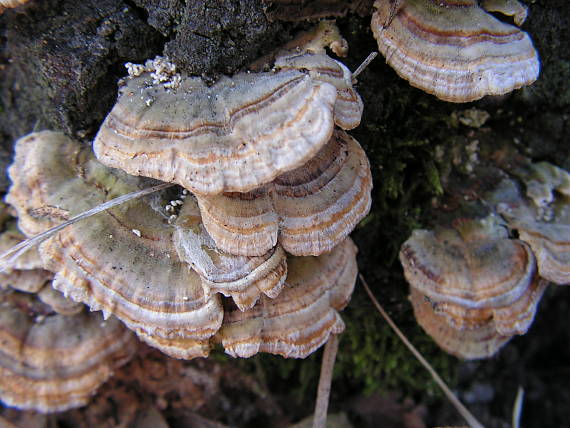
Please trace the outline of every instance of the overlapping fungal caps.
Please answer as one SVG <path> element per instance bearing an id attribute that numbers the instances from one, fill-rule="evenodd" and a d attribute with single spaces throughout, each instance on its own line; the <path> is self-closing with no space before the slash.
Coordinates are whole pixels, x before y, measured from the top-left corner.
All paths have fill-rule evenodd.
<path id="1" fill-rule="evenodd" d="M 331 250 L 347 236 L 370 209 L 372 181 L 369 164 L 365 154 L 357 141 L 341 130 L 335 130 L 329 143 L 314 157 L 301 167 L 280 176 L 271 183 L 248 193 L 226 193 L 214 196 L 197 196 L 204 225 L 219 248 L 233 254 L 260 256 L 268 252 L 278 243 L 290 254 L 302 256 L 318 255 Z"/>
<path id="2" fill-rule="evenodd" d="M 446 101 L 455 102 L 466 102 L 475 100 L 487 95 L 501 95 L 534 82 L 538 77 L 540 66 L 538 56 L 528 35 L 512 25 L 501 22 L 479 6 L 477 0 L 377 0 L 375 4 L 376 10 L 372 19 L 372 29 L 380 50 L 388 62 L 401 77 L 409 81 L 411 85 L 417 87 Z M 483 7 L 515 16 L 515 22 L 522 23 L 526 13 L 523 6 L 514 0 L 496 0 L 482 2 Z"/>
<path id="3" fill-rule="evenodd" d="M 134 335 L 115 318 L 103 321 L 99 314 L 83 312 L 71 317 L 53 313 L 49 307 L 40 303 L 31 295 L 15 292 L 0 297 L 0 386 L 0 399 L 7 404 L 23 409 L 31 409 L 46 413 L 66 410 L 86 404 L 99 386 L 112 376 L 114 370 L 128 361 L 136 353 L 137 343 Z"/>
<path id="4" fill-rule="evenodd" d="M 89 305 L 92 310 L 103 310 L 105 314 L 114 314 L 148 343 L 175 357 L 188 358 L 207 355 L 209 351 L 209 339 L 220 327 L 223 315 L 219 296 L 206 297 L 200 278 L 187 263 L 179 259 L 172 243 L 173 228 L 144 201 L 139 199 L 125 204 L 68 227 L 42 244 L 39 249 L 46 268 L 55 273 L 53 287 L 75 300 Z M 28 234 L 34 234 L 60 223 L 70 217 L 117 196 L 137 189 L 139 179 L 105 167 L 94 159 L 91 152 L 60 133 L 44 132 L 28 135 L 16 143 L 14 164 L 8 170 L 13 183 L 6 200 L 18 211 L 20 228 Z"/>
<path id="5" fill-rule="evenodd" d="M 190 264 L 202 278 L 202 284 L 207 295 L 219 293 L 232 298 L 239 309 L 243 311 L 252 307 L 263 293 L 271 299 L 277 297 L 281 291 L 287 274 L 287 260 L 285 252 L 281 246 L 270 247 L 264 254 L 255 257 L 237 256 L 220 251 L 204 227 L 202 221 L 197 203 L 194 199 L 187 197 L 175 223 L 174 244 L 180 258 Z"/>
<path id="6" fill-rule="evenodd" d="M 519 188 L 513 181 L 507 180 L 496 190 L 494 195 L 489 195 L 489 200 L 497 203 L 497 209 L 507 221 L 510 227 L 517 231 L 520 239 L 528 243 L 536 256 L 538 268 L 541 277 L 560 285 L 570 284 L 570 175 L 567 171 L 545 162 L 539 162 L 518 170 L 517 174 L 525 184 L 526 197 L 520 193 Z M 504 197 L 507 192 L 509 197 Z"/>
<path id="7" fill-rule="evenodd" d="M 443 349 L 450 354 L 466 359 L 473 359 L 489 357 L 493 354 L 512 338 L 508 336 L 503 336 L 498 333 L 494 327 L 492 320 L 487 319 L 487 322 L 482 322 L 478 328 L 470 329 L 459 329 L 455 328 L 448 323 L 446 319 L 436 313 L 432 304 L 428 298 L 412 287 L 410 298 L 416 319 L 427 334 Z"/>
<path id="8" fill-rule="evenodd" d="M 352 101 L 361 107 L 349 107 L 349 72 L 334 61 L 324 61 L 317 54 L 271 72 L 237 74 L 231 78 L 223 76 L 210 88 L 198 77 L 177 76 L 176 85 L 170 84 L 167 89 L 149 73 L 129 78 L 121 89 L 117 103 L 105 120 L 94 142 L 94 151 L 99 160 L 109 166 L 122 169 L 131 174 L 145 176 L 179 184 L 194 193 L 211 195 L 223 192 L 248 192 L 307 162 L 327 143 L 333 131 L 335 121 L 341 126 L 355 124 L 354 110 L 362 107 L 358 96 Z M 325 67 L 321 70 L 310 70 L 321 65 Z"/>
<path id="9" fill-rule="evenodd" d="M 14 260 L 9 262 L 3 260 L 0 264 L 3 270 L 0 274 L 0 288 L 8 292 L 15 290 L 27 293 L 33 293 L 42 302 L 50 306 L 53 311 L 63 315 L 74 315 L 78 313 L 82 310 L 84 305 L 73 301 L 64 297 L 60 292 L 55 290 L 52 286 L 53 273 L 43 268 L 44 264 L 38 251 L 37 247 L 33 247 Z M 2 254 L 23 241 L 26 237 L 18 230 L 16 220 L 9 220 L 6 225 L 6 229 L 0 236 L 0 254 Z"/>
<path id="10" fill-rule="evenodd" d="M 406 278 L 412 289 L 412 301 L 418 322 L 435 341 L 448 352 L 466 359 L 483 358 L 493 355 L 513 334 L 525 334 L 531 324 L 546 283 L 538 278 L 535 257 L 527 244 L 519 240 L 509 239 L 506 228 L 500 225 L 495 215 L 479 220 L 459 220 L 450 228 L 440 228 L 433 230 L 416 230 L 401 248 L 400 257 Z"/>
<path id="11" fill-rule="evenodd" d="M 266 352 L 281 355 L 285 357 L 304 358 L 326 342 L 331 334 L 340 334 L 344 329 L 344 324 L 338 312 L 348 304 L 355 284 L 357 272 L 356 255 L 356 247 L 348 237 L 329 253 L 316 257 L 301 257 L 289 256 L 288 261 L 288 274 L 283 291 L 274 300 L 264 296 L 251 310 L 241 311 L 228 305 L 225 312 L 223 326 L 215 337 L 231 356 L 249 357 L 259 352 Z"/>
<path id="12" fill-rule="evenodd" d="M 325 54 L 317 54 L 309 52 L 289 54 L 278 57 L 275 62 L 275 69 L 284 71 L 288 70 L 292 71 L 306 69 L 308 74 L 316 81 L 329 83 L 337 89 L 337 97 L 334 106 L 334 120 L 336 125 L 343 129 L 347 130 L 355 128 L 359 126 L 363 111 L 363 103 L 359 95 L 352 85 L 352 73 L 344 64 L 329 57 Z"/>

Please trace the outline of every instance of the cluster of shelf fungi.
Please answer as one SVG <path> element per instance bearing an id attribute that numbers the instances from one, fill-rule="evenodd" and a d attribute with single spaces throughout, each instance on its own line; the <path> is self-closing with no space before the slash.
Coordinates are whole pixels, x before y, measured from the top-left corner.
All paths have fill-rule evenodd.
<path id="1" fill-rule="evenodd" d="M 325 53 L 325 45 L 340 55 L 346 44 L 330 21 L 271 57 L 270 71 L 237 73 L 208 85 L 200 78 L 179 73 L 174 65 L 159 57 L 143 65 L 127 64 L 129 75 L 119 82 L 119 99 L 100 128 L 92 148 L 55 131 L 36 132 L 18 140 L 9 174 L 12 183 L 2 215 L 5 232 L 0 237 L 3 251 L 113 198 L 163 182 L 172 183 L 168 189 L 125 203 L 67 227 L 2 268 L 0 303 L 0 399 L 9 405 L 47 413 L 85 405 L 100 385 L 137 353 L 139 339 L 170 356 L 183 359 L 206 357 L 216 344 L 234 357 L 248 357 L 263 352 L 303 359 L 345 328 L 339 313 L 349 302 L 357 277 L 356 247 L 348 235 L 371 208 L 372 177 L 367 157 L 357 141 L 346 132 L 360 125 L 363 107 L 350 70 Z M 492 183 L 450 215 L 434 215 L 434 230 L 417 230 L 402 246 L 400 255 L 417 320 L 443 349 L 462 358 L 488 358 L 514 335 L 527 332 L 547 283 L 570 283 L 570 216 L 568 212 L 569 172 L 545 163 L 534 164 L 508 147 L 496 148 L 448 192 L 456 195 L 482 181 Z M 518 1 L 488 1 L 376 0 L 371 27 L 385 60 L 410 84 L 449 102 L 467 102 L 489 95 L 501 95 L 534 82 L 539 74 L 539 59 L 526 33 L 493 17 L 488 11 L 505 13 L 521 26 L 527 12 Z M 0 10 L 16 4 L 3 2 Z"/>

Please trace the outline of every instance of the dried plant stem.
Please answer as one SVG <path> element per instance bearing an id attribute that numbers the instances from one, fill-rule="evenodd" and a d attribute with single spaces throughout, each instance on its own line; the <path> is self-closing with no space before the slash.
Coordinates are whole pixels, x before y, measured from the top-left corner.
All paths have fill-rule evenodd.
<path id="1" fill-rule="evenodd" d="M 469 425 L 472 428 L 485 428 L 469 411 L 459 400 L 449 388 L 442 379 L 427 361 L 399 329 L 374 296 L 362 274 L 358 275 L 367 293 L 377 310 L 393 330 L 418 360 L 426 369 L 451 403 L 461 415 Z"/>
<path id="2" fill-rule="evenodd" d="M 322 359 L 321 369 L 317 394 L 317 398 L 314 415 L 313 428 L 326 428 L 327 416 L 328 407 L 332 381 L 333 370 L 338 349 L 338 335 L 332 333 L 329 339 L 325 346 Z"/>
<path id="3" fill-rule="evenodd" d="M 0 273 L 12 265 L 14 261 L 32 247 L 39 244 L 63 229 L 77 222 L 124 203 L 130 200 L 139 198 L 144 196 L 167 188 L 174 185 L 171 183 L 162 183 L 162 184 L 123 195 L 108 201 L 84 212 L 59 225 L 45 231 L 31 238 L 25 240 L 16 245 L 4 253 L 0 255 Z"/>
<path id="4" fill-rule="evenodd" d="M 358 67 L 352 75 L 352 83 L 355 84 L 358 76 L 376 57 L 379 53 L 375 51 L 376 52 L 371 52 L 367 57 Z"/>
<path id="5" fill-rule="evenodd" d="M 513 409 L 512 420 L 512 428 L 520 428 L 520 423 L 521 417 L 524 398 L 524 389 L 520 386 L 519 386 L 516 397 Z"/>

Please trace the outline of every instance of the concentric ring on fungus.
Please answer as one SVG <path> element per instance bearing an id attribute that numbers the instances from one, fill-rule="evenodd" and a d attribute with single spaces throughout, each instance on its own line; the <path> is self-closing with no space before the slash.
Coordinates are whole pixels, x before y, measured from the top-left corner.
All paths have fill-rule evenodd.
<path id="1" fill-rule="evenodd" d="M 536 260 L 529 246 L 520 240 L 508 239 L 507 229 L 497 224 L 492 216 L 482 220 L 461 220 L 456 222 L 453 228 L 438 228 L 433 231 L 427 230 L 415 230 L 412 235 L 401 247 L 400 258 L 407 281 L 420 292 L 437 302 L 445 302 L 454 303 L 469 308 L 493 308 L 505 306 L 520 298 L 533 279 L 536 272 Z"/>
<path id="2" fill-rule="evenodd" d="M 103 321 L 99 314 L 83 312 L 72 316 L 67 316 L 48 312 L 44 315 L 38 315 L 30 308 L 37 307 L 33 295 L 13 292 L 17 305 L 11 295 L 0 297 L 0 342 L 2 346 L 0 350 L 0 399 L 9 405 L 24 409 L 33 409 L 44 413 L 57 412 L 84 405 L 89 401 L 96 389 L 112 375 L 114 370 L 127 362 L 136 352 L 138 343 L 133 334 L 114 318 Z"/>
<path id="3" fill-rule="evenodd" d="M 175 223 L 174 244 L 180 258 L 190 264 L 202 278 L 202 284 L 208 296 L 218 292 L 226 296 L 231 296 L 239 309 L 243 311 L 252 307 L 263 293 L 271 298 L 277 297 L 281 291 L 287 274 L 287 259 L 284 250 L 279 246 L 273 247 L 263 255 L 255 257 L 237 256 L 227 254 L 219 250 L 204 228 L 197 203 L 194 199 L 187 197 Z"/>
<path id="4" fill-rule="evenodd" d="M 530 84 L 538 78 L 540 65 L 537 53 L 528 35 L 512 25 L 503 23 L 479 7 L 477 0 L 405 0 L 394 14 L 392 0 L 377 0 L 375 4 L 376 10 L 372 19 L 372 29 L 381 53 L 398 74 L 412 85 L 449 102 L 469 102 L 487 95 L 500 95 Z M 511 13 L 507 8 L 493 9 Z"/>
<path id="5" fill-rule="evenodd" d="M 340 334 L 344 329 L 344 324 L 338 312 L 348 304 L 355 284 L 357 272 L 356 247 L 348 237 L 329 253 L 314 257 L 301 257 L 289 256 L 288 261 L 288 275 L 283 290 L 277 298 L 272 299 L 262 296 L 260 301 L 251 309 L 242 312 L 236 308 L 226 307 L 223 325 L 213 340 L 221 342 L 227 353 L 235 357 L 249 357 L 259 352 L 266 352 L 294 358 L 305 358 L 326 342 L 331 334 Z"/>
<path id="6" fill-rule="evenodd" d="M 434 312 L 432 305 L 428 299 L 417 290 L 412 287 L 410 299 L 413 307 L 416 319 L 425 332 L 432 337 L 437 344 L 448 353 L 466 359 L 472 359 L 485 358 L 491 356 L 497 352 L 497 350 L 509 341 L 512 337 L 501 335 L 497 332 L 493 323 L 492 319 L 488 319 L 475 329 L 465 329 L 461 330 L 453 327 L 441 316 Z"/>
<path id="7" fill-rule="evenodd" d="M 416 230 L 402 246 L 400 257 L 406 278 L 411 286 L 411 299 L 417 321 L 432 338 L 446 351 L 465 359 L 485 358 L 492 355 L 515 334 L 525 334 L 533 321 L 538 303 L 548 283 L 539 277 L 534 256 L 526 243 L 508 237 L 507 229 L 499 224 L 497 216 L 491 215 L 483 219 L 461 219 L 455 221 L 452 228 L 439 228 L 434 231 Z"/>
<path id="8" fill-rule="evenodd" d="M 199 77 L 183 77 L 178 87 L 166 90 L 162 84 L 153 84 L 151 75 L 147 73 L 128 79 L 120 91 L 119 99 L 100 129 L 94 143 L 95 154 L 105 165 L 126 170 L 129 174 L 140 175 L 178 184 L 195 193 L 204 194 L 216 194 L 226 191 L 247 192 L 269 182 L 279 175 L 301 165 L 314 156 L 330 137 L 334 126 L 333 110 L 338 91 L 333 85 L 313 78 L 310 74 L 296 69 L 262 73 L 240 73 L 231 78 L 223 76 L 210 88 Z"/>
<path id="9" fill-rule="evenodd" d="M 72 299 L 86 303 L 93 310 L 103 310 L 105 314 L 113 314 L 150 343 L 163 343 L 163 351 L 179 358 L 188 358 L 207 355 L 210 348 L 209 339 L 220 327 L 223 315 L 219 296 L 205 297 L 200 277 L 187 264 L 179 259 L 172 243 L 173 228 L 143 200 L 134 200 L 68 227 L 44 242 L 40 247 L 40 252 L 47 269 L 55 272 L 54 286 Z M 22 138 L 16 143 L 14 164 L 8 170 L 13 183 L 6 200 L 18 211 L 20 228 L 27 233 L 37 233 L 55 225 L 70 217 L 116 196 L 138 189 L 140 179 L 128 176 L 121 171 L 109 169 L 95 160 L 89 150 L 59 133 L 41 132 Z M 176 346 L 184 341 L 184 347 Z"/>
<path id="10" fill-rule="evenodd" d="M 357 141 L 341 130 L 336 130 L 328 144 L 321 149 L 318 154 L 301 167 L 278 177 L 271 183 L 248 193 L 229 193 L 213 196 L 197 196 L 204 224 L 218 247 L 232 254 L 263 255 L 278 243 L 289 253 L 300 256 L 317 255 L 330 251 L 347 236 L 370 209 L 371 201 L 372 178 L 367 157 Z"/>

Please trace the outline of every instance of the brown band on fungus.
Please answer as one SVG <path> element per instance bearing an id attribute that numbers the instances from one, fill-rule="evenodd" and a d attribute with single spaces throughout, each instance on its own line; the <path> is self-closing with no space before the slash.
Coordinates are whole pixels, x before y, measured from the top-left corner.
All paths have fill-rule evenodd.
<path id="1" fill-rule="evenodd" d="M 83 312 L 73 316 L 66 316 L 57 314 L 37 317 L 23 312 L 6 301 L 0 305 L 0 341 L 3 345 L 0 351 L 0 399 L 9 405 L 24 409 L 31 409 L 46 413 L 65 410 L 86 404 L 96 389 L 112 375 L 114 370 L 127 362 L 136 352 L 138 344 L 134 335 L 114 317 L 104 322 L 98 314 Z M 30 299 L 34 298 L 29 295 L 24 297 Z"/>
<path id="2" fill-rule="evenodd" d="M 304 358 L 310 354 L 327 341 L 330 334 L 338 334 L 344 330 L 344 324 L 338 313 L 347 305 L 353 290 L 357 274 L 356 255 L 356 247 L 348 238 L 330 253 L 315 257 L 288 257 L 288 276 L 283 290 L 277 298 L 272 299 L 262 296 L 260 300 L 252 309 L 242 312 L 234 308 L 226 308 L 223 326 L 214 339 L 222 343 L 227 353 L 233 356 L 248 357 L 260 352 L 266 352 L 294 358 Z"/>
<path id="3" fill-rule="evenodd" d="M 205 226 L 218 247 L 233 254 L 262 256 L 279 242 L 287 252 L 298 256 L 317 255 L 329 251 L 346 237 L 370 209 L 372 181 L 369 164 L 365 154 L 356 141 L 343 131 L 337 130 L 327 145 L 320 150 L 318 154 L 301 167 L 278 177 L 271 183 L 245 197 L 233 193 L 207 197 L 197 196 Z"/>
<path id="4" fill-rule="evenodd" d="M 108 166 L 123 169 L 131 174 L 141 175 L 179 184 L 195 193 L 210 194 L 232 191 L 247 192 L 272 180 L 277 176 L 306 162 L 328 141 L 333 129 L 333 108 L 337 95 L 336 88 L 330 84 L 317 81 L 301 71 L 292 70 L 273 73 L 241 73 L 231 78 L 223 77 L 209 88 L 200 78 L 184 77 L 176 89 L 165 90 L 161 85 L 152 85 L 149 73 L 128 80 L 121 90 L 117 103 L 103 124 L 94 142 L 94 150 L 98 158 Z"/>
<path id="5" fill-rule="evenodd" d="M 134 200 L 67 227 L 40 246 L 40 253 L 47 268 L 57 274 L 53 286 L 74 300 L 87 304 L 93 310 L 102 310 L 106 316 L 114 314 L 129 327 L 145 337 L 155 336 L 163 341 L 184 339 L 204 343 L 198 355 L 186 353 L 184 357 L 203 356 L 207 349 L 209 339 L 220 327 L 223 316 L 219 296 L 205 297 L 200 277 L 186 263 L 178 258 L 172 242 L 173 229 L 144 199 Z M 56 205 L 74 215 L 114 197 L 138 189 L 140 179 L 103 166 L 88 152 L 78 158 L 77 153 L 82 152 L 79 144 L 58 133 L 42 132 L 20 139 L 16 145 L 16 160 L 10 168 L 10 175 L 14 183 L 7 198 L 18 211 L 20 224 L 33 231 L 41 231 L 61 222 L 58 218 L 45 217 L 41 219 L 26 217 L 27 210 L 49 205 Z M 28 194 L 22 194 L 22 189 L 29 190 Z"/>
<path id="6" fill-rule="evenodd" d="M 492 217 L 481 220 L 468 220 L 455 225 L 455 228 L 439 228 L 433 231 L 427 230 L 415 230 L 412 235 L 401 247 L 400 258 L 407 281 L 416 289 L 434 301 L 454 303 L 469 308 L 491 308 L 504 306 L 518 299 L 525 291 L 534 278 L 536 271 L 536 261 L 529 246 L 520 240 L 508 239 L 507 230 Z"/>
<path id="7" fill-rule="evenodd" d="M 397 73 L 411 84 L 445 101 L 456 102 L 469 102 L 487 95 L 500 95 L 533 83 L 538 77 L 540 66 L 538 56 L 528 35 L 516 27 L 503 23 L 483 10 L 475 0 L 457 2 L 426 0 L 406 0 L 396 14 L 392 16 L 392 2 L 388 0 L 377 0 L 375 4 L 376 10 L 372 19 L 372 29 L 380 50 Z"/>

